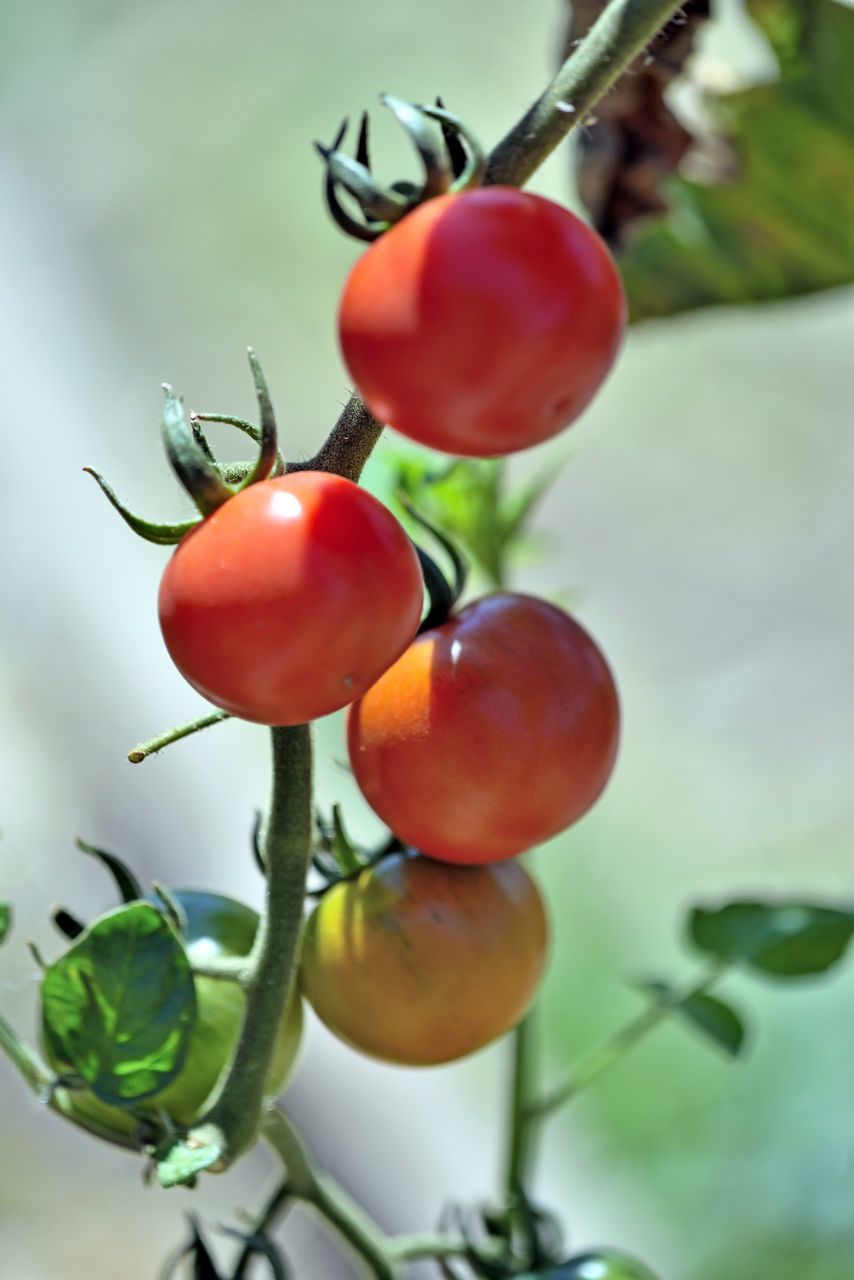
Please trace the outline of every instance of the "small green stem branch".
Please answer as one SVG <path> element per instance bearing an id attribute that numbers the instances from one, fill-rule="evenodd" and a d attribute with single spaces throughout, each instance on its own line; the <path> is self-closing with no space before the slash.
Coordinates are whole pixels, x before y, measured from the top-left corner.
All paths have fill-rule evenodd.
<path id="1" fill-rule="evenodd" d="M 138 1150 L 134 1137 L 117 1135 L 107 1126 L 101 1126 L 97 1120 L 75 1110 L 72 1103 L 72 1094 L 65 1088 L 56 1088 L 56 1077 L 33 1049 L 21 1039 L 7 1021 L 0 1016 L 0 1049 L 12 1062 L 29 1088 L 41 1102 L 79 1127 L 93 1135 L 128 1150 Z"/>
<path id="2" fill-rule="evenodd" d="M 397 1270 L 387 1253 L 382 1233 L 364 1212 L 330 1176 L 315 1169 L 299 1134 L 284 1113 L 277 1109 L 267 1115 L 264 1126 L 264 1137 L 286 1167 L 288 1192 L 291 1196 L 313 1206 L 333 1228 L 338 1236 L 347 1243 L 363 1264 L 367 1272 L 379 1280 L 395 1280 Z"/>
<path id="3" fill-rule="evenodd" d="M 534 1035 L 535 1029 L 534 1025 L 535 1011 L 531 1010 L 514 1031 L 512 1038 L 512 1060 L 509 1102 L 509 1143 L 506 1162 L 505 1191 L 508 1199 L 511 1203 L 524 1194 L 531 1154 L 533 1134 L 527 1116 L 528 1101 L 536 1087 L 536 1075 Z"/>
<path id="4" fill-rule="evenodd" d="M 525 1123 L 540 1123 L 556 1110 L 573 1099 L 613 1067 L 635 1046 L 668 1018 L 681 1003 L 706 993 L 721 977 L 724 971 L 721 967 L 716 967 L 686 991 L 655 1002 L 578 1063 L 570 1078 L 561 1085 L 528 1105 L 524 1113 Z"/>
<path id="5" fill-rule="evenodd" d="M 215 711 L 171 730 L 135 747 L 128 755 L 129 762 L 137 764 L 171 744 L 230 718 L 230 714 L 225 711 Z"/>
<path id="6" fill-rule="evenodd" d="M 306 875 L 312 850 L 312 782 L 310 729 L 305 725 L 272 729 L 273 788 L 264 841 L 264 859 L 267 872 L 267 900 L 247 966 L 246 1009 L 235 1056 L 208 1110 L 184 1141 L 189 1148 L 217 1144 L 221 1154 L 217 1168 L 226 1167 L 252 1147 L 260 1134 L 265 1108 L 265 1088 L 276 1040 L 293 984 L 301 927 Z"/>
<path id="7" fill-rule="evenodd" d="M 681 6 L 670 0 L 611 0 L 582 41 L 566 60 L 549 86 L 492 152 L 488 160 L 486 182 L 523 186 L 548 156 L 601 98 Z"/>

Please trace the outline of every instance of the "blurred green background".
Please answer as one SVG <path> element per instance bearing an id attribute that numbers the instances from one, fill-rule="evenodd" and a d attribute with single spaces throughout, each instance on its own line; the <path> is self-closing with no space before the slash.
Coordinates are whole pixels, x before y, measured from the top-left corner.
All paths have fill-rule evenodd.
<path id="1" fill-rule="evenodd" d="M 45 920 L 55 900 L 88 916 L 112 904 L 103 874 L 71 848 L 75 833 L 125 855 L 140 876 L 261 898 L 247 843 L 253 809 L 266 800 L 266 739 L 256 728 L 232 723 L 133 769 L 124 760 L 129 747 L 201 709 L 162 651 L 153 606 L 164 553 L 133 539 L 80 469 L 96 465 L 136 509 L 163 519 L 186 510 L 159 451 L 159 382 L 171 380 L 193 408 L 253 415 L 244 348 L 251 341 L 267 368 L 288 453 L 313 452 L 349 391 L 333 336 L 336 293 L 358 249 L 332 228 L 321 206 L 319 165 L 310 145 L 385 90 L 416 100 L 440 94 L 491 144 L 509 127 L 542 85 L 555 59 L 562 15 L 557 0 L 290 4 L 167 0 L 34 0 L 0 10 L 0 407 L 3 429 L 0 895 L 17 904 L 16 931 L 0 955 L 3 1008 L 20 1029 L 33 1030 L 37 972 L 23 942 L 35 937 L 49 958 L 60 949 Z M 570 1061 L 639 1007 L 628 981 L 639 975 L 688 978 L 693 971 L 678 932 L 687 905 L 752 894 L 852 901 L 853 758 L 851 362 L 854 302 L 849 290 L 759 309 L 705 312 L 636 329 L 607 388 L 569 436 L 516 462 L 519 473 L 567 459 L 536 520 L 546 558 L 519 571 L 517 586 L 570 595 L 613 663 L 625 706 L 625 738 L 617 775 L 596 811 L 538 858 L 554 919 L 554 953 L 544 1001 L 549 1071 L 558 1078 Z M 552 1125 L 536 1191 L 569 1220 L 573 1246 L 612 1242 L 643 1256 L 665 1280 L 846 1280 L 854 1274 L 854 971 L 784 989 L 738 979 L 726 987 L 753 1027 L 747 1060 L 731 1066 L 679 1027 L 666 1027 Z M 138 1163 L 62 1126 L 0 1065 L 0 1268 L 5 1280 L 150 1280 L 192 1208 L 216 1223 L 257 1205 L 273 1170 L 263 1152 L 198 1192 L 143 1190 Z M 318 1152 L 390 1230 L 427 1228 L 448 1196 L 485 1197 L 495 1183 L 505 1046 L 453 1067 L 426 1072 L 395 1070 L 358 1059 L 315 1025 L 289 1103 Z M 762 41 L 733 0 L 703 40 L 701 57 L 744 76 L 769 65 Z M 298 1276 L 352 1277 L 307 1218 L 294 1217 L 288 1236 Z M 337 719 L 320 729 L 322 797 L 351 799 Z M 407 156 L 390 122 L 377 121 L 376 150 L 389 177 Z M 530 187 L 570 199 L 568 160 L 556 155 Z M 382 487 L 392 441 L 372 461 L 373 484 Z M 353 827 L 372 821 L 352 800 Z"/>

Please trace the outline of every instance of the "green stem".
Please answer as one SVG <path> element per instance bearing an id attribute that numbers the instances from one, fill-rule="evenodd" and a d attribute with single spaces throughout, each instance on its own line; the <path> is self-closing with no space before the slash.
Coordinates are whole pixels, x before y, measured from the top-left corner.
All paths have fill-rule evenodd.
<path id="1" fill-rule="evenodd" d="M 88 1133 L 127 1150 L 138 1151 L 138 1145 L 132 1136 L 115 1133 L 109 1126 L 100 1124 L 97 1120 L 77 1111 L 73 1104 L 73 1093 L 63 1088 L 56 1089 L 56 1077 L 33 1049 L 20 1038 L 8 1022 L 0 1016 L 0 1051 L 4 1052 L 18 1070 L 26 1084 L 41 1102 Z"/>
<path id="2" fill-rule="evenodd" d="M 462 1236 L 458 1236 L 426 1232 L 387 1238 L 385 1244 L 385 1254 L 395 1262 L 405 1262 L 431 1258 L 435 1259 L 459 1257 L 465 1256 L 470 1246 Z M 500 1246 L 496 1246 L 495 1257 L 500 1256 Z"/>
<path id="3" fill-rule="evenodd" d="M 234 1057 L 207 1111 L 184 1141 L 189 1148 L 216 1143 L 221 1151 L 221 1167 L 226 1167 L 252 1147 L 260 1134 L 264 1113 L 266 1084 L 276 1040 L 293 984 L 302 919 L 306 875 L 312 852 L 312 814 L 311 743 L 309 726 L 272 727 L 273 789 L 264 842 L 264 860 L 267 873 L 267 899 L 247 966 L 246 1009 Z"/>
<path id="4" fill-rule="evenodd" d="M 286 1168 L 288 1193 L 295 1198 L 312 1205 L 333 1228 L 338 1236 L 348 1243 L 370 1274 L 380 1280 L 395 1280 L 397 1270 L 387 1254 L 381 1231 L 339 1185 L 330 1176 L 315 1169 L 300 1135 L 286 1115 L 278 1108 L 267 1115 L 264 1125 L 264 1137 L 277 1154 Z"/>
<path id="5" fill-rule="evenodd" d="M 529 1123 L 539 1123 L 560 1107 L 573 1099 L 613 1067 L 636 1045 L 668 1018 L 679 1005 L 692 998 L 705 994 L 722 976 L 723 967 L 716 967 L 688 990 L 660 1000 L 654 1003 L 579 1062 L 569 1079 L 561 1085 L 527 1106 L 526 1116 Z"/>
<path id="6" fill-rule="evenodd" d="M 531 1128 L 528 1113 L 529 1100 L 534 1090 L 536 1081 L 533 1009 L 515 1029 L 512 1036 L 513 1055 L 509 1101 L 510 1128 L 505 1179 L 505 1192 L 510 1203 L 526 1195 L 525 1189 L 533 1153 Z"/>
<path id="7" fill-rule="evenodd" d="M 205 715 L 183 725 L 166 732 L 144 743 L 140 744 L 128 753 L 128 760 L 133 764 L 139 763 L 169 745 L 195 733 L 231 718 L 230 713 L 220 710 Z"/>
<path id="8" fill-rule="evenodd" d="M 369 412 L 359 397 L 354 394 L 345 406 L 329 436 L 317 454 L 306 462 L 288 463 L 286 471 L 319 470 L 336 473 L 357 483 L 368 459 L 383 430 L 383 426 Z"/>
<path id="9" fill-rule="evenodd" d="M 550 85 L 492 152 L 487 165 L 486 182 L 522 186 L 572 129 L 582 122 L 588 112 L 681 7 L 672 0 L 610 0 L 583 40 L 565 61 Z"/>

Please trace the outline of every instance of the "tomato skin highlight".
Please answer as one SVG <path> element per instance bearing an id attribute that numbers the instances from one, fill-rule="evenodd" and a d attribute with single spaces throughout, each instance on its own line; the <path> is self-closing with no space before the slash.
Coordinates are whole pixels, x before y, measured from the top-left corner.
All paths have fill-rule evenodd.
<path id="1" fill-rule="evenodd" d="M 187 681 L 214 704 L 243 719 L 274 725 L 305 723 L 344 707 L 368 687 L 410 642 L 419 624 L 423 599 L 422 577 L 416 554 L 400 523 L 375 497 L 340 476 L 308 470 L 257 483 L 227 500 L 181 541 L 164 571 L 159 594 L 159 620 L 169 654 Z"/>
<path id="2" fill-rule="evenodd" d="M 480 1049 L 516 1025 L 534 998 L 545 963 L 548 931 L 542 899 L 531 877 L 516 861 L 488 867 L 453 867 L 420 856 L 395 855 L 328 890 L 308 921 L 302 949 L 300 973 L 301 989 L 323 1022 L 345 1042 L 368 1055 L 403 1065 L 422 1066 L 446 1063 Z"/>
<path id="3" fill-rule="evenodd" d="M 142 1112 L 164 1111 L 176 1125 L 192 1126 L 234 1048 L 243 1016 L 246 996 L 236 983 L 201 975 L 194 975 L 198 1016 L 191 1033 L 185 1059 L 180 1073 L 165 1089 L 139 1105 Z M 258 923 L 257 913 L 245 904 L 222 895 L 192 890 L 176 890 L 172 894 L 185 913 L 187 923 L 185 945 L 191 960 L 210 960 L 216 957 L 249 955 Z M 301 997 L 294 991 L 280 1028 L 267 1080 L 266 1094 L 271 1101 L 282 1092 L 295 1064 L 300 1044 L 303 1018 Z M 105 1103 L 87 1090 L 70 1093 L 72 1114 L 91 1119 L 117 1135 L 130 1136 L 136 1132 L 139 1122 L 131 1111 Z M 51 1067 L 61 1072 L 64 1066 L 53 1058 L 47 1037 L 43 1044 Z"/>
<path id="4" fill-rule="evenodd" d="M 621 281 L 607 246 L 588 225 L 554 201 L 512 188 L 494 186 L 428 199 L 382 235 L 355 264 L 345 284 L 339 308 L 339 336 L 344 362 L 373 416 L 424 446 L 462 456 L 493 456 L 515 452 L 551 438 L 577 418 L 599 388 L 615 359 L 625 327 L 626 309 Z"/>
<path id="5" fill-rule="evenodd" d="M 403 842 L 419 848 L 431 857 L 457 863 L 483 863 L 509 858 L 548 839 L 578 820 L 600 795 L 613 769 L 618 747 L 620 715 L 617 691 L 609 667 L 593 639 L 572 617 L 545 601 L 517 593 L 497 593 L 469 604 L 440 627 L 421 633 L 403 655 L 350 710 L 347 729 L 349 757 L 357 783 L 371 807 Z"/>

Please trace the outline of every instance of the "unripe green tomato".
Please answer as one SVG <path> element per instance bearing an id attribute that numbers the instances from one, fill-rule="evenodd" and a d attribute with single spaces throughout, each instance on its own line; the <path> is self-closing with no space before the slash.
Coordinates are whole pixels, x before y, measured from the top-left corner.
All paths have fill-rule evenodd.
<path id="1" fill-rule="evenodd" d="M 653 1272 L 638 1260 L 620 1251 L 611 1249 L 598 1249 L 573 1257 L 557 1268 L 542 1273 L 545 1280 L 607 1280 L 658 1280 Z"/>
<path id="2" fill-rule="evenodd" d="M 162 1111 L 178 1126 L 190 1126 L 197 1118 L 235 1046 L 245 1006 L 245 994 L 236 982 L 198 975 L 194 976 L 198 1016 L 191 1033 L 184 1063 L 179 1074 L 165 1089 L 141 1103 L 141 1111 Z M 199 963 L 225 957 L 247 955 L 251 949 L 258 923 L 257 913 L 245 904 L 221 895 L 185 889 L 172 894 L 185 913 L 187 923 L 185 945 L 190 961 Z M 296 1059 L 302 1031 L 302 1001 L 295 992 L 283 1020 L 267 1080 L 267 1096 L 272 1100 L 282 1092 Z M 71 1092 L 72 1113 L 91 1119 L 121 1137 L 135 1134 L 139 1120 L 127 1110 L 104 1103 L 88 1091 Z M 55 1060 L 46 1041 L 44 1048 L 52 1067 L 62 1073 L 63 1065 Z"/>

